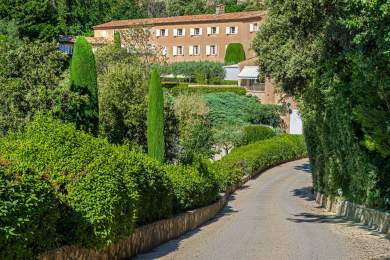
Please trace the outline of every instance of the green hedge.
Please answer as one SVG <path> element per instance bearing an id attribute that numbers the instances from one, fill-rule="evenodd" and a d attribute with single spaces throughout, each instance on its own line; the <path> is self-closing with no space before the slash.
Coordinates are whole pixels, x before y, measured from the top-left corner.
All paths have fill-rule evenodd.
<path id="1" fill-rule="evenodd" d="M 247 58 L 246 57 L 243 45 L 240 43 L 230 43 L 227 47 L 224 59 L 225 64 L 236 64 L 241 62 L 245 60 Z"/>
<path id="2" fill-rule="evenodd" d="M 248 144 L 267 139 L 274 137 L 276 135 L 273 129 L 270 128 L 266 126 L 260 125 L 248 125 L 244 127 L 243 132 L 243 144 Z"/>
<path id="3" fill-rule="evenodd" d="M 188 85 L 184 84 L 180 84 L 179 86 L 171 88 L 168 90 L 172 95 L 176 95 L 184 93 L 195 93 L 204 94 L 220 92 L 229 92 L 234 93 L 240 95 L 245 95 L 247 90 L 243 87 L 216 87 L 204 86 L 188 87 Z"/>
<path id="4" fill-rule="evenodd" d="M 218 185 L 216 177 L 213 172 L 210 171 L 211 168 L 205 159 L 193 165 L 181 166 L 173 165 L 169 165 L 166 167 L 168 176 L 172 182 L 176 200 L 176 213 L 185 210 L 192 209 L 209 204 L 216 200 L 218 195 Z"/>
<path id="5" fill-rule="evenodd" d="M 33 218 L 28 220 L 24 232 L 33 233 L 35 226 L 47 226 L 53 233 L 55 245 L 72 244 L 78 244 L 89 247 L 103 247 L 132 233 L 134 222 L 144 223 L 170 216 L 173 211 L 174 196 L 172 192 L 172 186 L 164 171 L 163 166 L 151 159 L 145 155 L 134 152 L 123 146 L 119 147 L 111 146 L 106 140 L 95 138 L 83 132 L 75 130 L 73 126 L 60 123 L 51 118 L 40 117 L 31 124 L 24 133 L 11 134 L 5 138 L 0 140 L 0 157 L 7 163 L 3 168 L 7 172 L 6 179 L 12 183 L 17 183 L 20 177 L 29 174 L 50 184 L 50 191 L 54 192 L 56 200 L 61 201 L 61 218 L 45 224 L 46 219 L 53 219 L 58 212 L 54 209 L 41 219 Z M 12 242 L 18 234 L 13 235 L 12 230 L 18 227 L 16 223 L 9 222 L 9 226 L 1 228 L 1 233 L 2 240 L 6 236 L 6 242 L 1 244 L 1 252 L 11 252 L 10 247 L 14 246 Z M 26 246 L 26 256 L 30 252 L 38 252 L 52 247 L 53 242 L 49 240 L 36 240 L 32 235 L 25 243 L 31 243 L 32 247 Z M 1 214 L 12 214 L 6 212 L 15 210 L 16 205 L 9 205 L 5 204 L 7 200 L 1 199 L 1 208 L 7 207 Z M 37 185 L 29 187 L 25 196 L 39 192 L 42 183 L 37 181 Z M 45 203 L 41 203 L 36 210 L 40 212 L 39 206 L 49 207 Z M 20 215 L 28 215 L 28 212 L 21 212 Z M 13 188 L 7 184 L 6 190 Z"/>
<path id="6" fill-rule="evenodd" d="M 222 159 L 213 165 L 220 187 L 220 191 L 225 191 L 230 185 L 238 183 L 244 175 L 254 175 L 258 172 L 285 161 L 297 159 L 307 156 L 306 148 L 303 136 L 289 135 L 283 135 L 236 148 Z"/>

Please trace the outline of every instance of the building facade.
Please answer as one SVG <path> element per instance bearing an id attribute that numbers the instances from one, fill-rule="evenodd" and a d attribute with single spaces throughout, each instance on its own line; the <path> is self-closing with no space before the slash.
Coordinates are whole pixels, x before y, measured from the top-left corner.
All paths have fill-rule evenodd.
<path id="1" fill-rule="evenodd" d="M 261 11 L 257 11 L 234 13 L 224 13 L 223 7 L 218 6 L 216 14 L 196 15 L 159 18 L 136 19 L 113 21 L 103 24 L 94 27 L 94 38 L 112 40 L 115 32 L 128 29 L 134 26 L 144 26 L 151 31 L 151 44 L 156 45 L 163 49 L 163 53 L 169 62 L 190 61 L 215 61 L 224 62 L 225 51 L 229 43 L 241 43 L 244 47 L 247 59 L 256 56 L 251 45 L 254 38 L 261 24 L 265 18 L 265 12 Z"/>

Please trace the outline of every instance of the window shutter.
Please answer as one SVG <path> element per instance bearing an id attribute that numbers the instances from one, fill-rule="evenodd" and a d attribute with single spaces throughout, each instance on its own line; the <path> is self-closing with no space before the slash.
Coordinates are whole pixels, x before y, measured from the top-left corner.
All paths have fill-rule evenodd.
<path id="1" fill-rule="evenodd" d="M 158 37 L 162 36 L 161 35 L 160 29 L 156 29 L 156 36 Z"/>
<path id="2" fill-rule="evenodd" d="M 182 30 L 182 35 L 185 36 L 186 29 L 184 27 Z"/>
<path id="3" fill-rule="evenodd" d="M 216 34 L 219 34 L 219 26 L 217 26 L 216 29 Z"/>
<path id="4" fill-rule="evenodd" d="M 173 29 L 173 36 L 176 37 L 177 35 L 177 29 Z"/>
<path id="5" fill-rule="evenodd" d="M 230 34 L 230 27 L 226 27 L 226 34 Z"/>
<path id="6" fill-rule="evenodd" d="M 173 46 L 173 56 L 177 56 L 177 46 Z"/>
<path id="7" fill-rule="evenodd" d="M 252 24 L 249 24 L 250 32 L 253 32 L 254 30 L 254 24 L 250 23 Z"/>
<path id="8" fill-rule="evenodd" d="M 210 35 L 211 33 L 211 27 L 207 27 L 207 34 Z"/>
<path id="9" fill-rule="evenodd" d="M 218 45 L 215 45 L 215 55 L 218 55 Z"/>
<path id="10" fill-rule="evenodd" d="M 194 28 L 190 28 L 190 35 L 193 36 L 194 34 Z"/>
<path id="11" fill-rule="evenodd" d="M 209 56 L 210 54 L 210 45 L 206 45 L 206 55 Z"/>
<path id="12" fill-rule="evenodd" d="M 191 46 L 193 45 L 189 46 L 189 55 L 192 56 L 193 54 L 193 46 Z"/>
<path id="13" fill-rule="evenodd" d="M 199 35 L 202 35 L 202 28 L 199 28 Z"/>
<path id="14" fill-rule="evenodd" d="M 165 30 L 166 35 L 164 36 L 168 36 L 169 34 L 169 29 L 165 29 Z"/>
<path id="15" fill-rule="evenodd" d="M 238 26 L 235 26 L 235 34 L 238 34 Z"/>

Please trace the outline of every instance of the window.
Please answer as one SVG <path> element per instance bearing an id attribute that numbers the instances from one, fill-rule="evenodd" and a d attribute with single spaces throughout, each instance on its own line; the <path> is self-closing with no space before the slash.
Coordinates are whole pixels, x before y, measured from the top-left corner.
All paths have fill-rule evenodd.
<path id="1" fill-rule="evenodd" d="M 207 27 L 207 34 L 210 35 L 214 35 L 219 33 L 219 27 L 213 26 L 215 27 Z"/>
<path id="2" fill-rule="evenodd" d="M 217 46 L 215 45 L 206 45 L 206 55 L 208 56 L 212 55 L 210 56 L 216 56 L 217 54 Z"/>
<path id="3" fill-rule="evenodd" d="M 162 29 L 161 32 L 161 36 L 165 37 L 166 35 L 167 37 L 167 30 L 166 29 Z"/>
<path id="4" fill-rule="evenodd" d="M 193 45 L 193 53 L 195 56 L 199 56 L 200 54 L 200 49 L 199 45 L 195 45 L 194 47 Z"/>
<path id="5" fill-rule="evenodd" d="M 210 45 L 210 55 L 216 55 L 217 53 L 217 49 L 216 45 Z"/>
<path id="6" fill-rule="evenodd" d="M 177 46 L 177 55 L 179 56 L 183 56 L 184 55 L 184 51 L 183 46 Z"/>
<path id="7" fill-rule="evenodd" d="M 161 55 L 165 56 L 169 53 L 168 52 L 166 47 L 162 47 L 161 50 Z"/>
<path id="8" fill-rule="evenodd" d="M 200 28 L 195 28 L 194 31 L 194 35 L 200 35 Z"/>
<path id="9" fill-rule="evenodd" d="M 257 32 L 259 30 L 259 26 L 258 23 L 252 23 L 248 26 L 250 26 L 250 32 Z"/>
<path id="10" fill-rule="evenodd" d="M 226 34 L 237 34 L 238 32 L 238 27 L 236 26 L 229 26 L 231 27 L 226 27 Z"/>
<path id="11" fill-rule="evenodd" d="M 181 28 L 177 28 L 179 29 L 174 29 L 173 32 L 174 37 L 180 37 L 185 35 L 185 29 Z"/>
<path id="12" fill-rule="evenodd" d="M 183 36 L 183 29 L 181 28 L 179 29 L 177 29 L 177 35 L 179 36 Z"/>

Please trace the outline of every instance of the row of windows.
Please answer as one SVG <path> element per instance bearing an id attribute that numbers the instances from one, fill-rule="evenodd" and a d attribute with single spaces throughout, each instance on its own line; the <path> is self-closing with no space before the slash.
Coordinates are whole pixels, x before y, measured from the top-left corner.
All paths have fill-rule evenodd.
<path id="1" fill-rule="evenodd" d="M 173 36 L 176 37 L 182 37 L 186 35 L 186 29 L 184 28 L 177 28 L 173 29 Z M 220 33 L 220 27 L 218 26 L 214 26 L 212 27 L 207 27 L 207 35 L 216 35 Z M 227 26 L 229 27 L 225 27 L 225 33 L 228 35 L 233 35 L 238 33 L 238 26 Z M 190 28 L 190 36 L 198 36 L 203 34 L 203 28 L 199 27 L 194 27 L 196 28 Z M 169 36 L 169 29 L 156 29 L 156 36 L 159 37 L 165 37 Z M 249 31 L 252 32 L 257 32 L 259 28 L 258 23 L 252 23 L 250 24 L 249 25 Z"/>
<path id="2" fill-rule="evenodd" d="M 199 45 L 192 45 L 188 46 L 188 55 L 191 56 L 197 56 L 201 55 L 201 46 Z M 205 48 L 205 54 L 208 56 L 216 56 L 218 53 L 218 46 L 216 45 L 206 45 Z M 184 46 L 173 46 L 172 51 L 172 56 L 184 56 L 186 51 Z M 162 50 L 162 54 L 164 55 L 168 55 L 168 50 L 165 46 Z"/>

